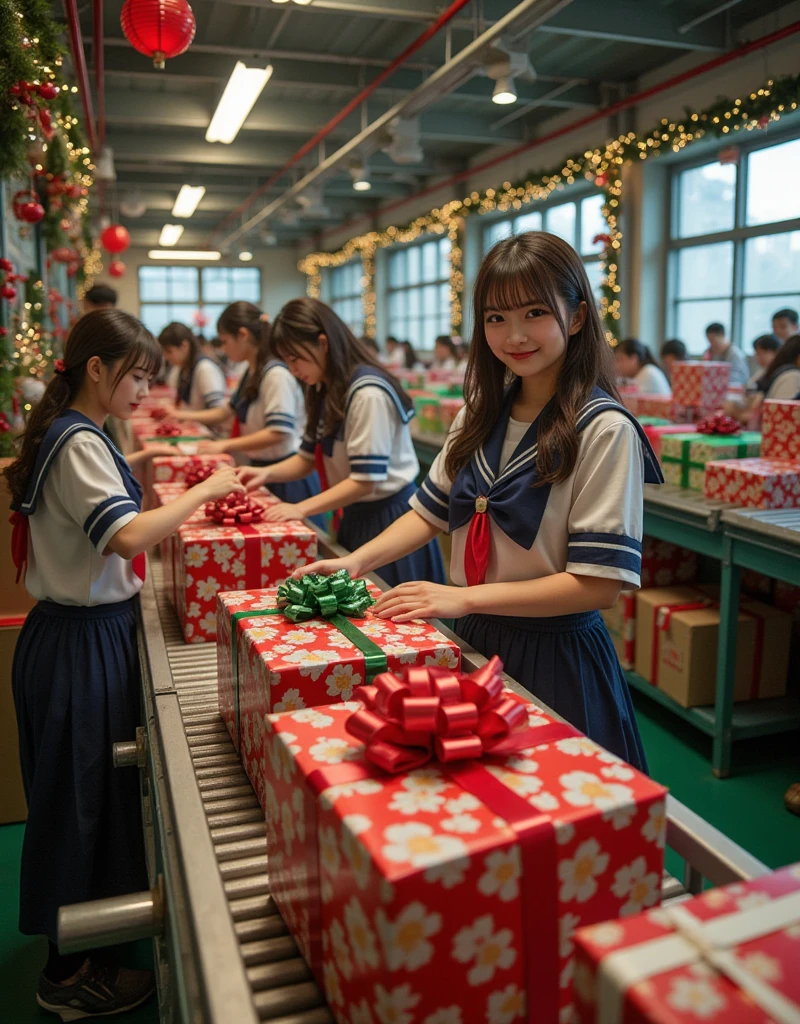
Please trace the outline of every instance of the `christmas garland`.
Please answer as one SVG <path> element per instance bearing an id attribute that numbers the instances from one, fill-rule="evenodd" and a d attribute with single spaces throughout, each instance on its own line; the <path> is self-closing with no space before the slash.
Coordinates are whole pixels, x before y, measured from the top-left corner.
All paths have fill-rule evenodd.
<path id="1" fill-rule="evenodd" d="M 762 129 L 800 105 L 800 74 L 768 81 L 764 86 L 733 100 L 721 98 L 700 112 L 686 110 L 682 119 L 664 118 L 646 135 L 630 132 L 593 149 L 576 152 L 552 168 L 532 172 L 516 183 L 507 181 L 497 188 L 489 188 L 436 208 L 404 226 L 394 225 L 350 239 L 341 249 L 333 253 L 315 252 L 298 262 L 298 269 L 308 276 L 307 294 L 319 296 L 322 269 L 339 266 L 360 255 L 368 282 L 364 290 L 365 330 L 372 336 L 375 326 L 374 254 L 377 249 L 412 241 L 427 232 L 451 236 L 451 265 L 450 288 L 453 330 L 460 329 L 463 280 L 459 239 L 465 217 L 499 211 L 519 210 L 529 203 L 544 200 L 583 177 L 602 190 L 604 198 L 602 211 L 608 230 L 595 239 L 602 247 L 603 281 L 601 287 L 601 310 L 610 344 L 619 341 L 620 319 L 620 261 L 622 242 L 619 220 L 622 207 L 622 166 L 628 161 L 643 160 L 669 150 L 676 152 L 706 135 L 729 139 L 737 132 Z"/>

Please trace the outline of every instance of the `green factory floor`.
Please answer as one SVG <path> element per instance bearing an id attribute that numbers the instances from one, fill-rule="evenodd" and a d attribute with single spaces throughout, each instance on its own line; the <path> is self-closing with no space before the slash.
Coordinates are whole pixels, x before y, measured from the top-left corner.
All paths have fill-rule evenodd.
<path id="1" fill-rule="evenodd" d="M 800 746 L 797 734 L 745 742 L 734 747 L 735 776 L 726 780 L 715 779 L 709 766 L 710 740 L 639 695 L 635 695 L 638 717 L 653 776 L 668 785 L 676 797 L 772 868 L 800 859 L 800 819 L 788 813 L 783 806 L 783 793 L 790 783 L 800 781 Z M 23 825 L 0 827 L 0 989 L 5 993 L 0 1018 L 9 1024 L 37 1024 L 56 1019 L 37 1008 L 34 998 L 37 975 L 44 958 L 44 941 L 21 936 L 17 930 L 18 871 Z M 132 1024 L 152 1024 L 158 1017 L 154 1002 L 124 1018 Z M 667 867 L 676 872 L 679 868 L 676 857 Z"/>

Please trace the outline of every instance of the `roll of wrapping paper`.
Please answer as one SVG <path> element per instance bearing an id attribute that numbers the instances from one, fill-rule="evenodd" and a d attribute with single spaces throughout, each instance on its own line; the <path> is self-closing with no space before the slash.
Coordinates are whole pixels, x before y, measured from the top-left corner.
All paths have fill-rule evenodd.
<path id="1" fill-rule="evenodd" d="M 731 458 L 743 458 L 756 455 L 761 444 L 761 434 L 756 432 L 745 432 L 739 435 L 705 435 L 696 433 L 668 435 L 663 439 L 661 461 L 664 466 L 680 464 L 680 487 L 689 488 L 690 473 L 692 469 L 704 470 L 707 463 L 691 460 L 691 445 L 708 445 L 712 447 L 727 448 L 735 454 L 720 454 L 714 453 L 708 461 Z M 669 448 L 675 441 L 680 444 L 681 453 L 679 458 L 665 452 L 664 447 Z"/>

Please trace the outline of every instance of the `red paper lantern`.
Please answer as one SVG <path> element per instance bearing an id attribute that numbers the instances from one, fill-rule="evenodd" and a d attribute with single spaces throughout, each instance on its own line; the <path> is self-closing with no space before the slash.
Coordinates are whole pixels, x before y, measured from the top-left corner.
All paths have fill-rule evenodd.
<path id="1" fill-rule="evenodd" d="M 153 59 L 154 67 L 163 69 L 166 59 L 178 56 L 188 49 L 194 37 L 196 27 L 194 15 L 187 0 L 125 0 L 121 14 L 121 25 L 124 35 L 137 51 Z"/>
<path id="2" fill-rule="evenodd" d="M 128 230 L 122 225 L 115 224 L 105 228 L 101 234 L 100 239 L 102 247 L 111 254 L 119 254 L 125 251 L 130 245 L 130 236 Z"/>
<path id="3" fill-rule="evenodd" d="M 114 260 L 109 264 L 108 271 L 112 277 L 119 278 L 123 276 L 126 270 L 125 264 L 119 260 Z"/>

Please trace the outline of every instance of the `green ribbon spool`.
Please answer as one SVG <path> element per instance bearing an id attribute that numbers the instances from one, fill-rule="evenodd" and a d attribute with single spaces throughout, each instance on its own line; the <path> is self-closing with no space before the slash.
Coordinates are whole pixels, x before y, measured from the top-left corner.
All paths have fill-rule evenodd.
<path id="1" fill-rule="evenodd" d="M 388 669 L 386 657 L 380 647 L 351 622 L 350 618 L 363 618 L 367 609 L 376 602 L 369 593 L 365 579 L 352 580 L 344 568 L 328 577 L 310 573 L 298 580 L 290 579 L 278 586 L 278 607 L 269 609 L 257 609 L 234 612 L 231 616 L 231 656 L 237 745 L 240 732 L 240 715 L 238 653 L 239 621 L 243 619 L 282 615 L 291 623 L 300 623 L 319 616 L 326 619 L 359 649 L 364 657 L 365 682 L 369 683 L 378 674 Z"/>

